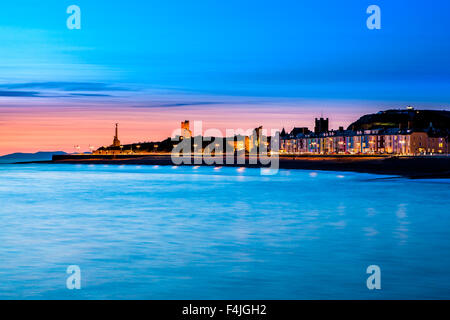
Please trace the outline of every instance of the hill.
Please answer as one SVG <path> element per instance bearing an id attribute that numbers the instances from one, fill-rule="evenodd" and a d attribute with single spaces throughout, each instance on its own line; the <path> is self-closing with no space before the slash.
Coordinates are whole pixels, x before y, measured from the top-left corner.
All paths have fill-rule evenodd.
<path id="1" fill-rule="evenodd" d="M 409 107 L 408 109 L 398 110 L 393 109 L 379 112 L 375 114 L 369 114 L 363 116 L 349 126 L 347 130 L 366 130 L 382 128 L 394 128 L 411 129 L 419 131 L 427 130 L 431 125 L 434 129 L 445 132 L 450 132 L 450 111 L 440 110 L 416 110 Z"/>
<path id="2" fill-rule="evenodd" d="M 34 161 L 47 161 L 52 160 L 52 156 L 55 155 L 61 155 L 68 154 L 62 151 L 50 151 L 46 152 L 40 151 L 41 152 L 31 153 L 14 153 L 2 156 L 0 156 L 0 162 L 5 163 L 19 162 Z"/>

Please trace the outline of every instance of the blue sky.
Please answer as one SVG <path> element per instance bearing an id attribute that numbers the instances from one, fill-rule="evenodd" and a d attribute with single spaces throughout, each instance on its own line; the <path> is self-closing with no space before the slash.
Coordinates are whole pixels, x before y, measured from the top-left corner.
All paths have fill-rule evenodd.
<path id="1" fill-rule="evenodd" d="M 134 114 L 147 121 L 140 130 L 150 127 L 148 121 L 170 119 L 177 127 L 179 119 L 208 120 L 211 126 L 254 125 L 278 126 L 311 125 L 312 118 L 321 114 L 330 117 L 331 128 L 349 124 L 363 114 L 393 107 L 415 106 L 419 108 L 449 109 L 450 102 L 450 2 L 446 0 L 423 1 L 391 0 L 300 1 L 206 0 L 186 1 L 176 0 L 152 1 L 132 0 L 123 1 L 85 0 L 17 0 L 1 2 L 0 7 L 0 134 L 15 131 L 7 125 L 24 118 L 42 117 L 42 108 L 50 108 L 45 115 L 48 119 L 61 118 L 63 110 L 84 110 L 86 117 L 100 119 L 99 114 L 123 110 L 99 124 L 108 136 L 110 123 L 129 121 L 129 129 L 135 129 L 137 122 L 124 117 Z M 67 7 L 74 4 L 81 8 L 81 30 L 70 30 L 66 28 Z M 366 8 L 373 3 L 381 8 L 381 30 L 368 30 Z M 163 137 L 163 126 L 157 131 L 148 131 L 140 137 Z M 41 134 L 25 122 L 20 128 L 29 128 L 29 134 L 36 138 Z M 21 143 L 11 140 L 8 151 Z M 235 113 L 235 118 L 227 118 L 229 112 Z"/>
<path id="2" fill-rule="evenodd" d="M 245 96 L 372 99 L 377 100 L 410 100 L 441 102 L 449 102 L 450 57 L 450 3 L 446 1 L 364 1 L 358 0 L 336 1 L 173 1 L 87 1 L 83 0 L 59 1 L 20 1 L 1 3 L 0 18 L 1 79 L 2 83 L 45 81 L 86 81 L 134 84 L 141 88 L 174 89 L 188 92 Z M 365 23 L 367 16 L 365 10 L 369 4 L 379 4 L 382 14 L 382 30 L 367 30 Z M 82 30 L 68 30 L 65 25 L 67 16 L 65 10 L 71 4 L 76 4 L 82 9 Z"/>

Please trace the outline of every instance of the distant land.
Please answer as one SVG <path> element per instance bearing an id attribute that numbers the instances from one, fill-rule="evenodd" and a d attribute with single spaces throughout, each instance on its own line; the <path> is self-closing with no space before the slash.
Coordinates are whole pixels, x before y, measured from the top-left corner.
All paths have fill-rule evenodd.
<path id="1" fill-rule="evenodd" d="M 0 156 L 0 163 L 11 163 L 15 162 L 36 161 L 47 161 L 52 160 L 53 155 L 65 155 L 68 153 L 61 151 L 38 151 L 40 152 L 32 153 L 14 153 L 2 156 Z"/>

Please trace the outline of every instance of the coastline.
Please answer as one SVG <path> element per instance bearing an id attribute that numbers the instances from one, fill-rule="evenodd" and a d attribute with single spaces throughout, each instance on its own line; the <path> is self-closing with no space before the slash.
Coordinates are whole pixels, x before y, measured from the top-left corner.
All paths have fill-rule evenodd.
<path id="1" fill-rule="evenodd" d="M 358 156 L 283 156 L 279 156 L 279 169 L 286 169 L 316 170 L 333 171 L 347 171 L 385 175 L 396 175 L 406 177 L 412 179 L 427 179 L 450 178 L 450 157 L 445 156 L 413 157 Z M 124 165 L 174 165 L 170 155 L 166 154 L 124 156 L 114 159 L 111 157 L 101 157 L 89 155 L 79 155 L 54 156 L 52 161 L 41 161 L 19 162 L 16 164 L 37 163 L 68 164 L 101 164 Z M 260 164 L 250 164 L 247 156 L 244 164 L 227 164 L 223 160 L 224 164 L 210 165 L 203 163 L 199 164 L 195 163 L 193 158 L 190 164 L 181 164 L 184 166 L 223 166 L 257 168 L 264 167 Z"/>

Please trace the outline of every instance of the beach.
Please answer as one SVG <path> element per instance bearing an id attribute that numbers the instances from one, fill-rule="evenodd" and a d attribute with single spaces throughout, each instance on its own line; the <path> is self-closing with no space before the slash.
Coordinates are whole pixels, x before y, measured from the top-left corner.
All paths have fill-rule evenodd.
<path id="1" fill-rule="evenodd" d="M 320 170 L 333 171 L 348 171 L 379 174 L 386 175 L 398 175 L 411 178 L 450 178 L 450 157 L 446 156 L 425 156 L 421 157 L 403 156 L 395 156 L 390 157 L 384 156 L 364 156 L 342 155 L 316 156 L 297 156 L 299 155 L 287 156 L 284 155 L 279 157 L 279 169 L 286 169 Z M 103 156 L 83 155 L 55 155 L 50 163 L 93 164 L 139 165 L 174 165 L 169 154 L 162 154 L 148 155 L 142 156 L 138 154 L 134 155 Z M 227 164 L 224 156 L 223 164 L 213 164 L 217 166 L 262 167 L 259 163 L 255 164 L 251 164 L 247 155 L 244 164 L 237 164 L 236 158 L 233 164 Z M 193 156 L 190 165 L 208 165 L 203 162 L 200 164 L 196 162 Z"/>

